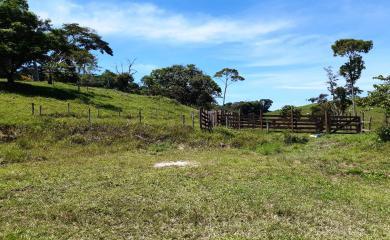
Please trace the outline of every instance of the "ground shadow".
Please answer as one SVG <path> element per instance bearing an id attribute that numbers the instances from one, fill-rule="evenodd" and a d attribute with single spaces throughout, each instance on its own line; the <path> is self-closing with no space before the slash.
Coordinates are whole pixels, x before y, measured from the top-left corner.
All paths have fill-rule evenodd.
<path id="1" fill-rule="evenodd" d="M 102 96 L 107 98 L 111 98 L 111 97 L 104 95 L 97 94 L 93 92 L 80 92 L 75 89 L 62 89 L 51 86 L 39 86 L 18 82 L 11 84 L 4 82 L 0 82 L 0 91 L 21 95 L 27 97 L 40 97 L 51 98 L 63 101 L 76 100 L 80 100 L 82 103 L 95 106 L 101 108 L 109 110 L 120 110 L 122 109 L 114 105 L 108 104 L 103 104 L 95 103 L 91 100 L 97 96 Z"/>

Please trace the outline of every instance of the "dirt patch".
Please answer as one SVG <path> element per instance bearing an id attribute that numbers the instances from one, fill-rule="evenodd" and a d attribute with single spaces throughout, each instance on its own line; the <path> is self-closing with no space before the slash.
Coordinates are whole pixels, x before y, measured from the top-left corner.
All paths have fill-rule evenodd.
<path id="1" fill-rule="evenodd" d="M 156 163 L 154 166 L 154 168 L 164 168 L 181 167 L 196 167 L 200 165 L 196 162 L 188 161 L 177 161 L 175 162 L 164 162 Z"/>

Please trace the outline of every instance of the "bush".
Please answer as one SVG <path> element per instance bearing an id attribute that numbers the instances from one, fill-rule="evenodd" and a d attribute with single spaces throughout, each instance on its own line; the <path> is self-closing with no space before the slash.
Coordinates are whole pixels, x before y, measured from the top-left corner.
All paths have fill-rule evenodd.
<path id="1" fill-rule="evenodd" d="M 73 144 L 79 145 L 83 145 L 87 144 L 87 140 L 83 135 L 79 134 L 74 134 L 76 135 L 72 135 L 70 138 L 70 142 Z"/>
<path id="2" fill-rule="evenodd" d="M 297 143 L 300 144 L 304 144 L 308 142 L 310 140 L 305 136 L 301 136 L 296 134 L 286 133 L 284 135 L 284 143 L 287 144 L 293 144 Z"/>
<path id="3" fill-rule="evenodd" d="M 300 109 L 294 106 L 290 105 L 285 105 L 281 110 L 281 116 L 284 118 L 290 118 L 291 116 L 291 112 L 293 112 L 294 118 L 300 119 L 300 118 L 302 114 Z"/>
<path id="4" fill-rule="evenodd" d="M 377 134 L 378 134 L 380 140 L 386 142 L 390 141 L 390 126 L 383 126 L 377 130 Z"/>

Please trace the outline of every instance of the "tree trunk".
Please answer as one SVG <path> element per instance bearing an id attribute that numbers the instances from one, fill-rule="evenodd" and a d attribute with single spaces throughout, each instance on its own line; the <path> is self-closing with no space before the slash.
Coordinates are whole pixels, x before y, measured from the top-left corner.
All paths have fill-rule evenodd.
<path id="1" fill-rule="evenodd" d="M 223 102 L 223 106 L 225 106 L 225 101 L 226 97 L 227 85 L 228 81 L 226 78 L 225 83 L 224 91 Z"/>
<path id="2" fill-rule="evenodd" d="M 7 80 L 9 84 L 13 84 L 15 82 L 15 78 L 13 73 L 11 72 L 12 73 L 8 73 L 6 76 Z"/>
<path id="3" fill-rule="evenodd" d="M 38 81 L 40 80 L 38 67 L 36 61 L 33 62 L 34 72 L 34 78 L 33 76 L 34 81 Z"/>
<path id="4" fill-rule="evenodd" d="M 351 89 L 352 98 L 353 112 L 354 116 L 358 115 L 357 114 L 356 109 L 355 99 L 354 86 L 355 85 L 351 84 L 352 90 Z"/>
<path id="5" fill-rule="evenodd" d="M 48 84 L 52 85 L 53 83 L 52 74 L 50 71 L 49 74 Z"/>

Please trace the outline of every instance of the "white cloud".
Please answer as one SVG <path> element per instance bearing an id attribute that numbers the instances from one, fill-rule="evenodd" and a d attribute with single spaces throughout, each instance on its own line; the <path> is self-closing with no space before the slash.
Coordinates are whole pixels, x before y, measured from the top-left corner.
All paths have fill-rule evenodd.
<path id="1" fill-rule="evenodd" d="M 124 35 L 137 38 L 151 40 L 160 40 L 184 43 L 208 43 L 239 42 L 254 39 L 262 35 L 280 30 L 292 26 L 292 22 L 285 20 L 265 21 L 249 19 L 235 20 L 227 18 L 217 18 L 209 16 L 185 16 L 181 14 L 167 11 L 153 4 L 147 3 L 121 3 L 117 5 L 100 3 L 96 1 L 92 3 L 80 5 L 71 0 L 30 0 L 30 5 L 33 10 L 43 17 L 52 19 L 55 24 L 74 22 L 96 29 L 101 34 Z"/>

